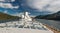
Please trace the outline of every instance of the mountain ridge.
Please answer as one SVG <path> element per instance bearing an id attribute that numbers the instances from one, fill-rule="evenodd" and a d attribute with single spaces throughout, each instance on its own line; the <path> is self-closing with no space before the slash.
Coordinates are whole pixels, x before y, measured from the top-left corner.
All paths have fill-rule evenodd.
<path id="1" fill-rule="evenodd" d="M 53 14 L 45 15 L 39 15 L 34 18 L 40 19 L 44 19 L 55 20 L 60 20 L 60 11 L 58 12 Z"/>
<path id="2" fill-rule="evenodd" d="M 20 18 L 16 16 L 12 16 L 5 13 L 0 12 L 0 20 L 8 20 L 13 19 L 17 19 Z"/>

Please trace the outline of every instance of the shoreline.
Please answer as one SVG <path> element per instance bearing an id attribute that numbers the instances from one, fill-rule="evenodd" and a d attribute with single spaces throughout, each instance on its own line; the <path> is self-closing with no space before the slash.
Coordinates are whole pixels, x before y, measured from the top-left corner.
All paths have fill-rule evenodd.
<path id="1" fill-rule="evenodd" d="M 60 30 L 58 30 L 45 24 L 42 24 L 45 26 L 49 29 L 55 33 L 60 33 Z"/>

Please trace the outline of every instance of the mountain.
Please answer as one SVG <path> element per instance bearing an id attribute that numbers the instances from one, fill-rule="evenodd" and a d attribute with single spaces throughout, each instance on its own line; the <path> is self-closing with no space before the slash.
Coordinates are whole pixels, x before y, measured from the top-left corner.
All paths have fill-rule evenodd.
<path id="1" fill-rule="evenodd" d="M 53 14 L 45 15 L 40 15 L 35 17 L 35 18 L 40 19 L 44 19 L 55 20 L 60 20 L 60 11 L 58 12 Z"/>
<path id="2" fill-rule="evenodd" d="M 13 16 L 0 12 L 0 20 L 11 20 L 18 19 L 20 17 L 14 16 Z"/>

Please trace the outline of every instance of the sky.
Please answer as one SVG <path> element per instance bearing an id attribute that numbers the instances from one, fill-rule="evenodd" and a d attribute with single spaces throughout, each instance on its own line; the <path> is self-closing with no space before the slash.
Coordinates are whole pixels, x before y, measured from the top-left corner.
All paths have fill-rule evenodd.
<path id="1" fill-rule="evenodd" d="M 6 13 L 11 15 L 15 15 L 16 16 L 17 15 L 17 16 L 23 13 L 21 12 L 28 11 L 29 13 L 31 13 L 32 16 L 36 16 L 36 15 L 46 15 L 46 14 L 52 14 L 52 13 L 56 13 L 56 12 L 60 11 L 60 0 L 0 0 L 0 12 Z M 17 14 L 19 14 L 17 15 Z"/>

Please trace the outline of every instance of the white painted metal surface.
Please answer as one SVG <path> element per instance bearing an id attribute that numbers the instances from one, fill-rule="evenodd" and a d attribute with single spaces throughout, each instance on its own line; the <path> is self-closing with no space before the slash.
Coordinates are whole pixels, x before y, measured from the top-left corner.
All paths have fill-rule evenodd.
<path id="1" fill-rule="evenodd" d="M 0 33 L 54 33 L 51 31 L 44 30 L 32 29 L 26 29 L 22 28 L 24 29 L 18 28 L 0 28 Z"/>

